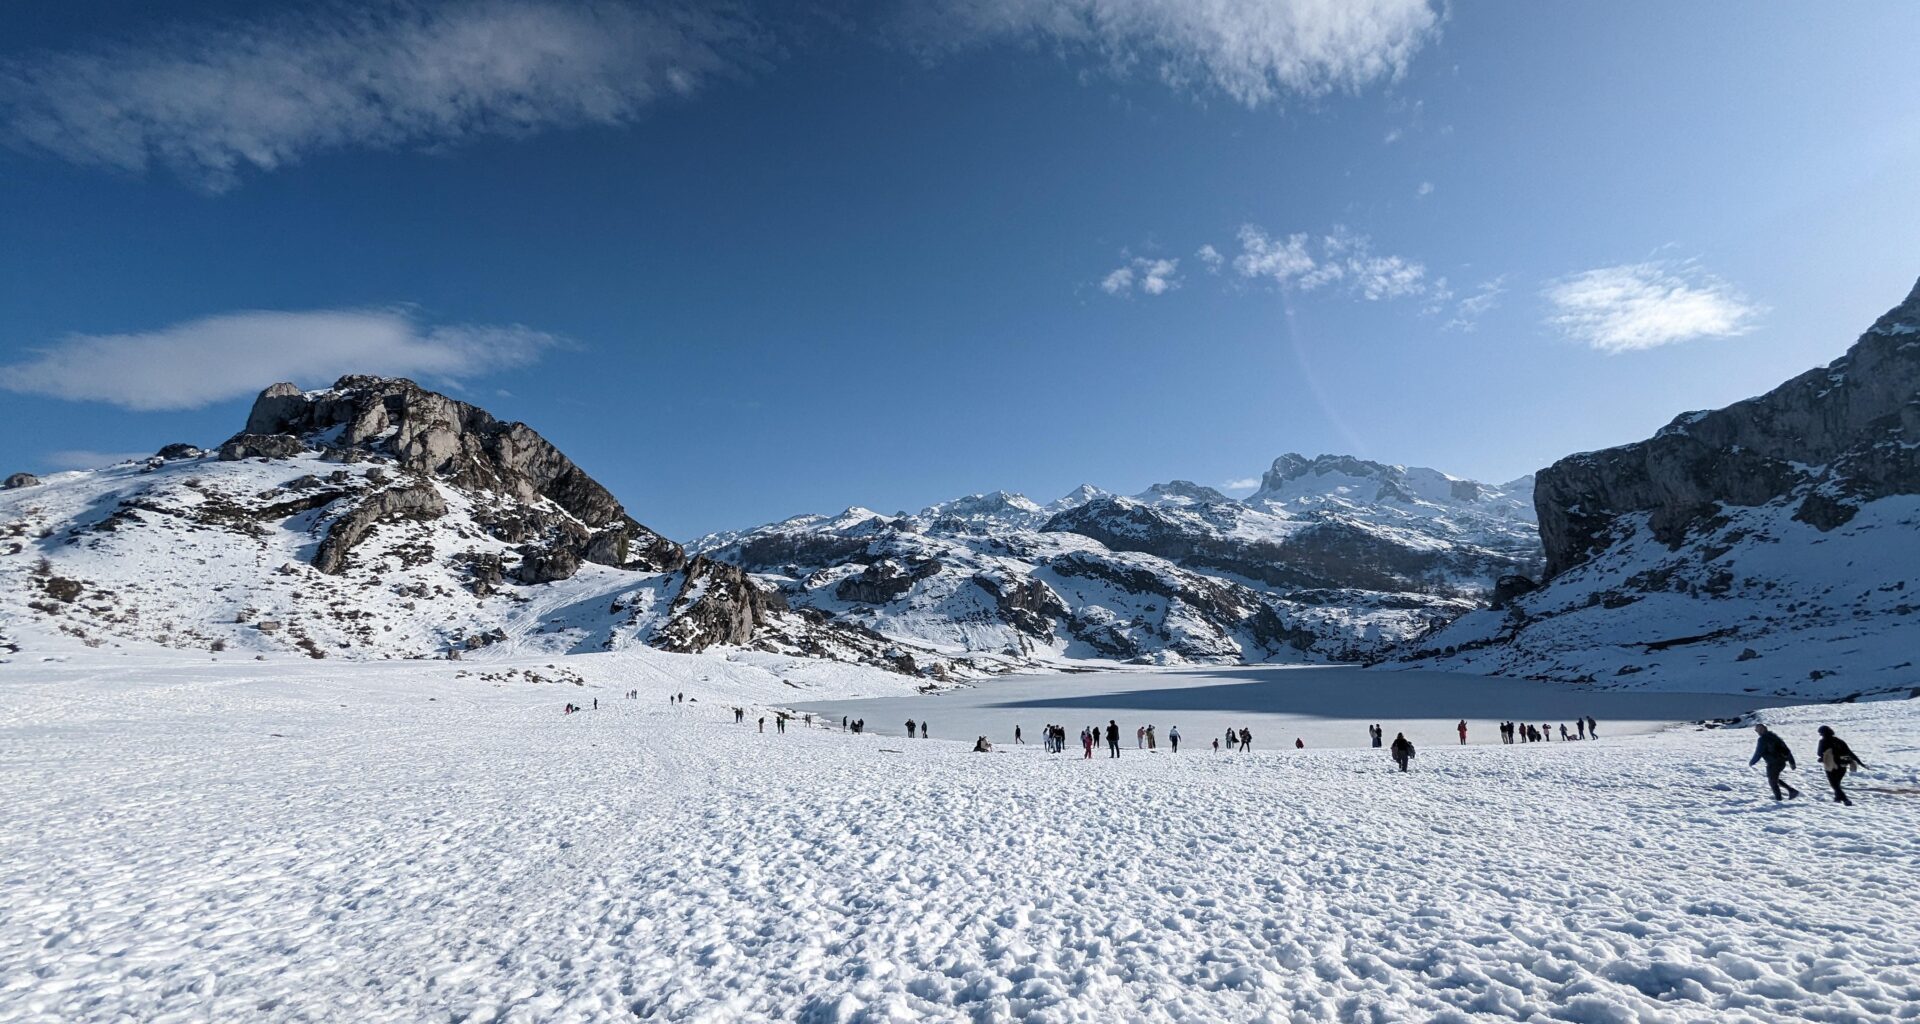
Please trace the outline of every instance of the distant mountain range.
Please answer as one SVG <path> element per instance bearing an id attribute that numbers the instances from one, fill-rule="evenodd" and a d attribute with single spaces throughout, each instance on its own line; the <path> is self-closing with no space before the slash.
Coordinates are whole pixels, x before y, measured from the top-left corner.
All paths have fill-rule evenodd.
<path id="1" fill-rule="evenodd" d="M 1282 454 L 1245 500 L 1179 479 L 1124 497 L 1087 485 L 1046 505 L 1006 491 L 967 496 L 891 516 L 859 508 L 703 537 L 684 548 L 640 524 L 603 487 L 530 428 L 398 379 L 350 376 L 316 392 L 278 384 L 260 394 L 242 431 L 214 449 L 170 444 L 150 458 L 92 471 L 6 477 L 0 488 L 0 659 L 49 656 L 72 644 L 367 658 L 476 657 L 498 652 L 587 653 L 643 644 L 681 652 L 717 647 L 862 662 L 940 680 L 1036 667 L 1350 660 L 1633 686 L 1762 691 L 1822 696 L 1906 692 L 1920 675 L 1920 285 L 1834 362 L 1726 409 L 1685 414 L 1645 442 L 1565 458 L 1537 475 L 1497 485 L 1345 456 Z"/>

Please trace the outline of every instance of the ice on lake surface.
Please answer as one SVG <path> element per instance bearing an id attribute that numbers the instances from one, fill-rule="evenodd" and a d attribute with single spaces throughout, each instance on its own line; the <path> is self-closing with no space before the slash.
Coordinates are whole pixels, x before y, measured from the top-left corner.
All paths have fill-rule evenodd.
<path id="1" fill-rule="evenodd" d="M 1079 727 L 1116 721 L 1131 748 L 1136 727 L 1153 724 L 1164 745 L 1168 729 L 1178 726 L 1185 744 L 1201 747 L 1230 727 L 1251 729 L 1256 748 L 1291 747 L 1297 738 L 1313 748 L 1368 746 L 1367 724 L 1381 723 L 1388 739 L 1403 731 L 1416 744 L 1458 744 L 1457 723 L 1468 721 L 1470 743 L 1498 742 L 1497 722 L 1511 720 L 1549 726 L 1575 728 L 1576 716 L 1593 716 L 1603 736 L 1645 733 L 1679 722 L 1730 717 L 1794 701 L 1743 694 L 1637 691 L 1451 673 L 1365 671 L 1353 666 L 1276 667 L 1008 676 L 937 694 L 808 703 L 795 708 L 830 719 L 864 719 L 867 731 L 904 736 L 906 720 L 930 723 L 936 738 L 969 739 L 983 734 L 996 743 L 1011 742 L 1016 724 L 1031 743 L 1046 723 L 1066 725 L 1076 743 Z"/>

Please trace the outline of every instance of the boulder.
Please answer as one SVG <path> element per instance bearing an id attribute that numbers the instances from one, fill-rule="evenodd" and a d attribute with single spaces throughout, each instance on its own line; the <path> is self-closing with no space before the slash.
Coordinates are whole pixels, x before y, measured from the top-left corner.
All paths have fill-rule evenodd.
<path id="1" fill-rule="evenodd" d="M 11 490 L 37 486 L 41 485 L 41 480 L 31 473 L 19 472 L 6 477 L 3 483 L 0 483 L 0 489 Z"/>
<path id="2" fill-rule="evenodd" d="M 580 568 L 579 554 L 567 546 L 548 549 L 532 549 L 524 553 L 515 575 L 521 583 L 535 585 L 560 581 L 571 578 Z"/>
<path id="3" fill-rule="evenodd" d="M 175 443 L 164 446 L 156 453 L 156 457 L 167 460 L 184 460 L 201 458 L 207 454 L 206 450 L 194 445 L 185 443 Z"/>
<path id="4" fill-rule="evenodd" d="M 243 433 L 230 439 L 220 447 L 218 454 L 220 461 L 237 461 L 249 458 L 286 459 L 298 456 L 305 450 L 305 446 L 298 437 L 288 434 L 267 434 Z"/>

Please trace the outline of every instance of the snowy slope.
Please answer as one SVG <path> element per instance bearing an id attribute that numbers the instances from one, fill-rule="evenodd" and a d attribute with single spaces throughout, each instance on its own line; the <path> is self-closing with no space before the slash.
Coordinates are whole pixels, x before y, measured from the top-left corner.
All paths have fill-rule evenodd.
<path id="1" fill-rule="evenodd" d="M 1658 687 L 1711 685 L 1717 689 L 1833 697 L 1876 692 L 1906 693 L 1920 680 L 1920 286 L 1905 301 L 1881 318 L 1840 358 L 1762 395 L 1719 410 L 1686 413 L 1647 441 L 1563 459 L 1538 475 L 1539 512 L 1551 579 L 1532 593 L 1519 593 L 1499 611 L 1475 611 L 1402 654 L 1406 665 Z"/>
<path id="2" fill-rule="evenodd" d="M 715 656 L 633 652 L 492 664 L 359 663 L 350 674 L 302 659 L 179 662 L 97 651 L 0 680 L 0 1022 L 141 1021 L 884 1021 L 1311 1021 L 1906 1022 L 1920 1001 L 1920 843 L 1911 825 L 1920 776 L 1916 701 L 1765 711 L 1809 765 L 1813 726 L 1831 721 L 1873 769 L 1852 782 L 1858 805 L 1766 801 L 1746 730 L 1676 732 L 1579 744 L 1423 748 L 1407 776 L 1372 749 L 1138 756 L 1083 761 L 1026 748 L 975 756 L 963 744 L 753 725 L 783 693 L 898 692 L 911 679 L 807 660 L 773 673 Z M 1812 769 L 1791 776 L 1815 794 Z"/>

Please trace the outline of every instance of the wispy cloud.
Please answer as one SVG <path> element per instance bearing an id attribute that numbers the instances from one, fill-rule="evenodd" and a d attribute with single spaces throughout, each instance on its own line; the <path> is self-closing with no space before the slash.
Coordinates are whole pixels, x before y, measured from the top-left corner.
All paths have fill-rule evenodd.
<path id="1" fill-rule="evenodd" d="M 1446 330 L 1468 333 L 1477 330 L 1480 319 L 1498 305 L 1500 298 L 1505 292 L 1506 275 L 1479 284 L 1473 292 L 1460 299 L 1453 309 L 1453 315 L 1443 326 Z"/>
<path id="2" fill-rule="evenodd" d="M 905 22 L 911 38 L 930 54 L 1001 40 L 1052 45 L 1067 53 L 1094 57 L 1118 75 L 1149 73 L 1175 89 L 1219 92 L 1251 108 L 1292 96 L 1314 97 L 1338 90 L 1353 90 L 1403 74 L 1415 54 L 1437 34 L 1441 16 L 1427 0 L 1352 0 L 1278 3 L 1271 0 L 911 0 Z"/>
<path id="3" fill-rule="evenodd" d="M 1703 271 L 1694 261 L 1661 260 L 1599 268 L 1549 282 L 1542 295 L 1553 311 L 1548 321 L 1568 337 L 1601 351 L 1615 353 L 1647 349 L 1702 338 L 1738 336 L 1752 330 L 1764 308 L 1750 301 L 1727 282 Z"/>
<path id="4" fill-rule="evenodd" d="M 1340 226 L 1318 238 L 1299 232 L 1282 237 L 1272 235 L 1258 225 L 1246 224 L 1238 232 L 1240 251 L 1233 261 L 1234 270 L 1243 278 L 1260 279 L 1306 291 L 1335 288 L 1371 301 L 1430 295 L 1437 285 L 1444 290 L 1444 282 L 1430 282 L 1424 263 L 1401 256 L 1374 252 L 1370 238 Z"/>
<path id="5" fill-rule="evenodd" d="M 211 316 L 144 333 L 70 336 L 26 361 L 0 367 L 0 389 L 71 400 L 103 402 L 138 411 L 187 409 L 250 394 L 272 382 L 323 383 L 347 373 L 418 376 L 453 381 L 528 364 L 563 342 L 555 336 L 520 326 L 422 325 L 405 310 L 340 310 L 300 312 L 250 311 Z"/>
<path id="6" fill-rule="evenodd" d="M 1195 256 L 1203 265 L 1209 273 L 1218 274 L 1225 261 L 1225 257 L 1211 244 L 1204 244 L 1196 252 Z"/>
<path id="7" fill-rule="evenodd" d="M 524 135 L 548 129 L 631 121 L 662 98 L 688 95 L 714 78 L 743 72 L 762 50 L 758 32 L 728 0 L 702 5 L 640 7 L 608 0 L 395 0 L 362 8 L 341 4 L 234 24 L 177 30 L 157 39 L 78 51 L 30 54 L 0 61 L 0 141 L 82 163 L 140 173 L 157 164 L 212 192 L 233 187 L 244 169 L 272 170 L 319 152 L 354 147 L 441 147 L 483 136 Z"/>
<path id="8" fill-rule="evenodd" d="M 1249 491 L 1257 489 L 1261 484 L 1261 478 L 1255 477 L 1248 477 L 1229 480 L 1222 485 L 1223 490 L 1230 492 L 1235 491 Z"/>
<path id="9" fill-rule="evenodd" d="M 58 470 L 95 469 L 149 456 L 152 452 L 107 452 L 79 449 L 64 449 L 49 452 L 40 457 L 41 464 L 49 468 Z"/>
<path id="10" fill-rule="evenodd" d="M 1152 259 L 1136 257 L 1108 274 L 1102 279 L 1100 287 L 1109 295 L 1125 296 L 1138 292 L 1146 295 L 1157 296 L 1178 288 L 1181 282 L 1177 275 L 1179 259 Z"/>
<path id="11" fill-rule="evenodd" d="M 1434 190 L 1434 186 L 1431 182 L 1423 181 L 1418 184 L 1415 190 L 1416 197 L 1424 197 L 1430 195 Z"/>

